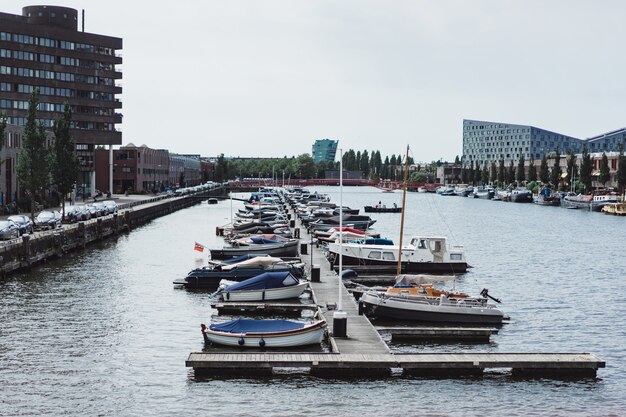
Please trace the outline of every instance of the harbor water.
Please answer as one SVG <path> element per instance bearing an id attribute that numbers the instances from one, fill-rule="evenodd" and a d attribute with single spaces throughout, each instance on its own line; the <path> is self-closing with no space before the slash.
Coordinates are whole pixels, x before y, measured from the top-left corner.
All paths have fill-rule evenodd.
<path id="1" fill-rule="evenodd" d="M 607 362 L 607 367 L 598 371 L 598 378 L 578 380 L 516 379 L 505 373 L 487 372 L 483 378 L 429 379 L 397 376 L 387 379 L 323 379 L 291 372 L 268 378 L 210 378 L 197 380 L 184 363 L 189 353 L 204 349 L 199 325 L 211 321 L 209 293 L 175 288 L 171 282 L 206 261 L 206 256 L 193 250 L 195 241 L 210 247 L 223 245 L 214 228 L 231 220 L 231 207 L 236 211 L 243 203 L 226 200 L 209 206 L 206 202 L 156 220 L 127 234 L 0 281 L 0 415 L 135 415 L 364 416 L 368 415 L 483 416 L 595 416 L 626 415 L 626 292 L 624 242 L 626 219 L 586 211 L 417 193 L 407 194 L 404 241 L 417 234 L 447 236 L 452 244 L 463 245 L 471 269 L 455 281 L 456 289 L 476 295 L 483 287 L 502 301 L 501 307 L 512 319 L 485 345 L 391 344 L 393 352 L 591 352 Z M 342 203 L 357 209 L 380 202 L 389 206 L 402 203 L 402 192 L 384 193 L 372 187 L 343 187 Z M 371 213 L 382 236 L 398 241 L 401 214 Z M 329 193 L 336 203 L 340 199 L 338 187 L 312 187 L 311 191 Z"/>

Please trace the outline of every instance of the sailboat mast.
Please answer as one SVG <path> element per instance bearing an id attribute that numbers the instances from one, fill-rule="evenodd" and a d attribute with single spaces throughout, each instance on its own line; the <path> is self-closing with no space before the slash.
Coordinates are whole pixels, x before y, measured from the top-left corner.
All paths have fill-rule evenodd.
<path id="1" fill-rule="evenodd" d="M 399 240 L 398 261 L 397 266 L 397 275 L 401 274 L 401 260 L 403 240 L 404 221 L 405 215 L 405 205 L 407 184 L 408 168 L 408 160 L 409 146 L 407 145 L 406 155 L 405 160 L 405 166 L 403 178 L 403 193 L 401 213 L 400 237 Z"/>

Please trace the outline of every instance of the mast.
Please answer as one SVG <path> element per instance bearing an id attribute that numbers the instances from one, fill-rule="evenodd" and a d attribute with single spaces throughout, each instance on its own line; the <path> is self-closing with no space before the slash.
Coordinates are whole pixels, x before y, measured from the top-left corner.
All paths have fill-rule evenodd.
<path id="1" fill-rule="evenodd" d="M 405 160 L 405 168 L 403 178 L 403 192 L 401 213 L 401 217 L 400 234 L 398 256 L 397 271 L 397 275 L 400 275 L 401 271 L 401 260 L 403 240 L 404 218 L 405 212 L 406 190 L 407 186 L 408 166 L 408 158 L 409 146 L 407 145 L 406 155 Z"/>

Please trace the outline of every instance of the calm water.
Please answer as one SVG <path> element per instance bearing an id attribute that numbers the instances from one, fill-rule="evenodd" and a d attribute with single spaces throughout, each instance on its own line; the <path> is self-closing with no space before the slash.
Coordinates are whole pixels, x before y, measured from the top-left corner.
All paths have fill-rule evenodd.
<path id="1" fill-rule="evenodd" d="M 483 379 L 443 380 L 400 378 L 385 380 L 330 381 L 301 375 L 283 375 L 266 379 L 195 380 L 192 372 L 183 366 L 189 352 L 203 349 L 199 324 L 208 320 L 210 308 L 207 294 L 175 289 L 171 282 L 201 261 L 193 250 L 194 240 L 210 246 L 222 244 L 215 236 L 215 226 L 230 221 L 230 201 L 212 205 L 202 204 L 156 220 L 130 234 L 0 282 L 0 415 L 249 415 L 293 416 L 322 415 L 458 415 L 626 415 L 626 340 L 625 219 L 582 211 L 425 194 L 408 194 L 405 236 L 420 233 L 446 235 L 455 243 L 464 245 L 472 269 L 455 283 L 459 289 L 475 294 L 485 287 L 504 301 L 502 307 L 512 319 L 488 345 L 419 346 L 393 345 L 395 351 L 592 352 L 608 362 L 593 381 L 514 380 L 502 374 L 491 374 Z M 374 188 L 344 188 L 343 203 L 358 208 L 378 202 L 401 204 L 401 193 L 383 193 Z M 377 229 L 385 236 L 398 240 L 399 214 L 374 214 Z M 339 202 L 338 188 L 321 188 L 316 190 L 329 193 Z"/>

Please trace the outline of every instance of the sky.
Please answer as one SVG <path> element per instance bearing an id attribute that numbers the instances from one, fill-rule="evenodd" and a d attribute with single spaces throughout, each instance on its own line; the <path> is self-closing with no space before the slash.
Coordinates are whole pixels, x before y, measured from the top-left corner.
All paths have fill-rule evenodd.
<path id="1" fill-rule="evenodd" d="M 383 155 L 404 154 L 407 144 L 415 161 L 451 160 L 462 153 L 462 121 L 471 119 L 530 125 L 583 139 L 626 126 L 624 102 L 626 95 L 626 55 L 624 51 L 626 2 L 618 0 L 589 1 L 575 0 L 226 0 L 131 1 L 127 0 L 33 2 L 2 0 L 1 12 L 20 14 L 22 6 L 46 4 L 85 9 L 85 31 L 123 38 L 122 86 L 123 142 L 206 156 L 277 157 L 308 154 L 315 139 L 339 139 L 339 149 L 378 151 Z"/>

